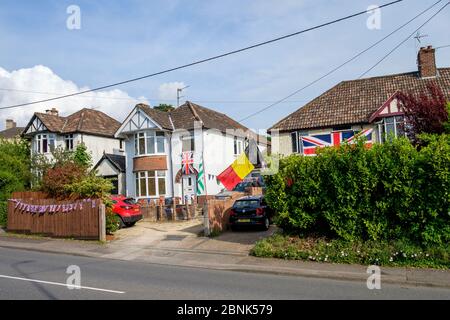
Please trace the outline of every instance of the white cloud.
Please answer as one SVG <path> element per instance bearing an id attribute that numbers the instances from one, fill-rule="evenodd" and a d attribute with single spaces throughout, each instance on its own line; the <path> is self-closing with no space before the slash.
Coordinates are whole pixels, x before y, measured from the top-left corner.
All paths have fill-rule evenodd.
<path id="1" fill-rule="evenodd" d="M 54 73 L 50 68 L 40 65 L 38 66 L 16 70 L 10 72 L 0 67 L 0 107 L 4 107 L 55 97 L 64 94 L 68 94 L 81 91 L 88 90 L 88 87 L 80 87 L 70 80 L 64 80 Z M 112 89 L 110 90 L 87 93 L 79 96 L 11 109 L 0 109 L 0 128 L 4 128 L 5 119 L 10 118 L 14 119 L 20 126 L 25 126 L 31 118 L 34 112 L 45 112 L 45 110 L 53 107 L 57 108 L 62 116 L 68 115 L 85 107 L 92 108 L 102 111 L 121 122 L 131 110 L 135 104 L 141 102 L 148 103 L 144 97 L 134 98 L 130 96 L 125 92 L 119 89 Z"/>
<path id="2" fill-rule="evenodd" d="M 176 100 L 177 96 L 177 89 L 186 87 L 186 85 L 182 82 L 171 82 L 167 83 L 164 83 L 159 86 L 158 91 L 158 98 L 162 100 Z M 183 94 L 185 95 L 187 89 L 185 89 L 184 91 L 183 89 Z"/>

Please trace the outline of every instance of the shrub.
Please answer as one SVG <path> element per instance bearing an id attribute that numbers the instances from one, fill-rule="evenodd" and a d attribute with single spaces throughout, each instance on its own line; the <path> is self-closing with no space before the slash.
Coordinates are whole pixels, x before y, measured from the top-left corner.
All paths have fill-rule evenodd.
<path id="1" fill-rule="evenodd" d="M 0 227 L 6 227 L 7 225 L 7 201 L 0 201 Z"/>
<path id="2" fill-rule="evenodd" d="M 70 194 L 72 198 L 101 198 L 105 203 L 105 200 L 109 199 L 109 195 L 113 187 L 112 183 L 108 180 L 91 174 L 87 176 L 69 183 L 64 186 L 64 191 L 66 194 Z"/>
<path id="3" fill-rule="evenodd" d="M 300 234 L 314 234 L 342 239 L 349 241 L 362 240 L 382 241 L 396 239 L 406 239 L 426 245 L 448 243 L 450 239 L 450 136 L 446 135 L 434 136 L 422 135 L 421 149 L 416 149 L 406 138 L 392 139 L 384 144 L 377 144 L 368 150 L 362 140 L 354 145 L 344 145 L 334 148 L 326 148 L 319 151 L 317 157 L 301 157 L 294 155 L 281 160 L 279 172 L 272 176 L 267 176 L 267 186 L 266 197 L 268 202 L 277 212 L 277 222 L 283 229 Z"/>
<path id="4" fill-rule="evenodd" d="M 49 169 L 45 172 L 42 180 L 41 191 L 48 193 L 51 197 L 61 198 L 68 197 L 72 192 L 66 188 L 70 185 L 81 182 L 86 175 L 86 170 L 73 162 L 69 162 L 61 166 L 57 166 Z"/>
<path id="5" fill-rule="evenodd" d="M 110 235 L 117 231 L 119 227 L 119 219 L 117 215 L 112 212 L 112 209 L 107 207 L 106 212 L 106 232 L 109 236 Z"/>

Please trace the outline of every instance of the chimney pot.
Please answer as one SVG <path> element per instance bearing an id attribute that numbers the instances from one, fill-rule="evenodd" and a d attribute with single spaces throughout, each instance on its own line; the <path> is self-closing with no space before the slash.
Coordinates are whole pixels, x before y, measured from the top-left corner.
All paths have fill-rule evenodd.
<path id="1" fill-rule="evenodd" d="M 419 75 L 422 78 L 436 77 L 437 75 L 437 69 L 435 59 L 435 49 L 431 46 L 427 46 L 429 47 L 422 47 L 419 52 L 417 60 Z"/>
<path id="2" fill-rule="evenodd" d="M 11 119 L 7 119 L 6 122 L 6 129 L 8 129 L 15 128 L 16 126 L 16 122 L 15 122 Z"/>
<path id="3" fill-rule="evenodd" d="M 51 115 L 58 116 L 59 114 L 58 110 L 55 108 L 51 108 L 53 109 L 48 109 L 47 108 L 46 113 Z"/>

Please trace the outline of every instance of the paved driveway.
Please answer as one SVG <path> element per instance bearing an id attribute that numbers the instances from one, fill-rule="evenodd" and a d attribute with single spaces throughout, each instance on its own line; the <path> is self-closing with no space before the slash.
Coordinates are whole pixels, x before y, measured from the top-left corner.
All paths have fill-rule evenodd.
<path id="1" fill-rule="evenodd" d="M 257 240 L 266 237 L 274 233 L 277 228 L 273 226 L 267 231 L 247 230 L 243 230 L 235 232 L 228 231 L 216 237 L 212 238 L 202 236 L 203 227 L 202 220 L 192 220 L 190 221 L 168 222 L 162 223 L 142 221 L 138 222 L 134 227 L 121 229 L 116 234 L 116 239 L 110 242 L 107 246 L 111 251 L 108 257 L 124 258 L 124 255 L 129 255 L 130 259 L 142 253 L 142 249 L 162 251 L 177 252 L 219 253 L 237 255 L 247 255 Z"/>

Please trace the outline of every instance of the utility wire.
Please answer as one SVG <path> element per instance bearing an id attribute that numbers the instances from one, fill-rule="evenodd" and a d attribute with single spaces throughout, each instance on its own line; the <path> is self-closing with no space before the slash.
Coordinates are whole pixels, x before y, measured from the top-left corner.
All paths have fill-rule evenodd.
<path id="1" fill-rule="evenodd" d="M 235 54 L 252 49 L 292 37 L 327 26 L 362 15 L 372 11 L 365 10 L 347 16 L 296 32 L 283 36 L 249 46 L 239 49 L 190 63 L 143 76 L 119 82 L 95 88 L 83 91 L 52 98 L 20 104 L 2 107 L 0 109 L 8 109 L 41 103 L 53 101 L 82 94 L 101 90 L 125 84 L 141 80 L 163 74 L 186 68 Z M 387 7 L 403 1 L 404 0 L 398 0 L 379 6 L 379 8 Z"/>
<path id="2" fill-rule="evenodd" d="M 268 103 L 272 103 L 276 100 L 203 100 L 199 99 L 191 98 L 191 101 L 198 103 L 214 103 L 245 104 Z M 82 95 L 84 96 L 72 97 L 75 98 L 81 98 L 114 100 L 135 101 L 143 100 L 142 99 L 136 98 L 117 97 L 99 96 L 90 96 Z M 50 92 L 34 91 L 24 90 L 18 89 L 0 88 L 0 91 L 20 92 L 21 93 L 31 94 L 52 95 L 57 96 L 63 94 L 61 93 Z M 144 97 L 143 99 L 150 101 L 165 102 L 172 102 L 176 103 L 177 99 L 170 99 L 148 98 Z M 284 103 L 300 103 L 307 102 L 307 100 L 289 100 Z"/>
<path id="3" fill-rule="evenodd" d="M 360 79 L 376 67 L 394 52 L 402 45 L 406 42 L 412 37 L 421 29 L 432 20 L 450 4 L 450 2 L 447 2 L 447 3 L 428 19 L 418 28 L 406 38 L 403 40 L 378 61 L 370 68 L 366 71 L 360 75 L 358 79 Z"/>
<path id="4" fill-rule="evenodd" d="M 440 46 L 435 48 L 437 51 L 437 49 L 441 49 L 445 48 L 450 47 L 450 45 L 443 45 L 445 46 Z"/>
<path id="5" fill-rule="evenodd" d="M 367 48 L 333 69 L 315 80 L 307 84 L 306 85 L 274 103 L 267 106 L 239 120 L 239 122 L 244 121 L 265 111 L 283 102 L 315 84 L 325 78 L 332 74 L 359 57 L 388 38 L 430 10 L 443 0 L 439 0 L 431 6 L 426 9 L 396 29 Z"/>

